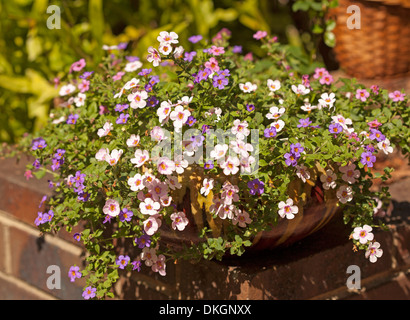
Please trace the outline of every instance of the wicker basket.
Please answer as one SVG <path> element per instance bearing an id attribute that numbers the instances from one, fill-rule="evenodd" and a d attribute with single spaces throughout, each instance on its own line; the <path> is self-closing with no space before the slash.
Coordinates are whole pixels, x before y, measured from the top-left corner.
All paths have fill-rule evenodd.
<path id="1" fill-rule="evenodd" d="M 341 69 L 345 71 L 348 75 L 361 79 L 374 79 L 389 78 L 406 75 L 410 73 L 410 0 L 361 0 L 357 1 L 345 0 L 339 0 L 339 6 L 331 11 L 330 14 L 336 21 L 336 27 L 334 31 L 336 38 L 336 45 L 334 49 L 335 56 L 339 63 Z M 361 19 L 361 29 L 348 29 L 347 22 L 352 13 L 347 13 L 347 8 L 351 5 L 356 5 L 360 7 Z"/>

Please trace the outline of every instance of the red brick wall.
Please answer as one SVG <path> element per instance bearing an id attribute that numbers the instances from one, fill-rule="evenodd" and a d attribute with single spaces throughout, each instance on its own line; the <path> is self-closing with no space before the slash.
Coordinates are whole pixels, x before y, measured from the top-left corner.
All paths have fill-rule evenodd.
<path id="1" fill-rule="evenodd" d="M 115 287 L 115 291 L 119 299 L 207 299 L 217 300 L 238 299 L 278 299 L 282 300 L 305 299 L 410 299 L 410 228 L 409 223 L 410 211 L 409 194 L 410 178 L 405 178 L 391 185 L 395 208 L 388 222 L 390 227 L 389 232 L 377 232 L 376 238 L 382 245 L 384 253 L 377 263 L 373 264 L 366 260 L 363 252 L 353 252 L 351 243 L 348 239 L 349 229 L 341 223 L 341 219 L 335 220 L 315 234 L 285 250 L 278 250 L 240 258 L 230 259 L 222 262 L 208 261 L 193 264 L 183 261 L 167 265 L 167 276 L 163 277 L 143 266 L 141 273 L 134 272 L 131 276 L 124 275 Z M 0 160 L 0 299 L 81 299 L 83 281 L 70 282 L 67 273 L 71 265 L 82 265 L 82 247 L 64 232 L 57 236 L 47 235 L 42 238 L 34 223 L 42 196 L 51 194 L 46 179 L 39 181 L 34 178 L 28 181 L 24 178 L 25 164 L 30 159 L 23 159 L 18 165 L 14 159 Z M 351 275 L 346 273 L 349 265 L 360 266 L 362 290 L 355 292 L 346 288 L 346 280 Z M 59 266 L 61 271 L 61 289 L 48 289 L 46 284 L 48 278 L 47 267 L 51 265 Z"/>

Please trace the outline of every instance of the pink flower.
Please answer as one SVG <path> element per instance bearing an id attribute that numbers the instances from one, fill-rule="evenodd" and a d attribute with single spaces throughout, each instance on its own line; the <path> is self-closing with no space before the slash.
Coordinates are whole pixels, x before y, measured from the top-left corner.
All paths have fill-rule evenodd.
<path id="1" fill-rule="evenodd" d="M 151 47 L 148 48 L 149 55 L 147 57 L 148 62 L 152 62 L 154 67 L 158 66 L 161 61 L 161 58 L 159 53 L 156 49 L 151 46 Z"/>
<path id="2" fill-rule="evenodd" d="M 375 85 L 372 85 L 370 88 L 373 92 L 376 96 L 379 92 L 379 86 Z"/>
<path id="3" fill-rule="evenodd" d="M 214 45 L 212 45 L 211 49 L 208 51 L 212 54 L 216 56 L 218 56 L 225 53 L 225 51 L 223 47 L 218 47 Z"/>
<path id="4" fill-rule="evenodd" d="M 267 32 L 265 31 L 260 31 L 260 30 L 256 32 L 253 36 L 254 39 L 259 40 L 267 36 Z"/>
<path id="5" fill-rule="evenodd" d="M 370 128 L 377 128 L 382 125 L 377 119 L 374 120 L 369 122 L 368 125 Z"/>
<path id="6" fill-rule="evenodd" d="M 333 81 L 333 77 L 328 73 L 327 73 L 321 77 L 319 81 L 323 86 L 323 84 L 330 85 Z"/>
<path id="7" fill-rule="evenodd" d="M 184 230 L 187 225 L 188 225 L 189 221 L 186 216 L 184 212 L 180 211 L 182 212 L 178 212 L 171 214 L 170 219 L 171 217 L 172 223 L 172 227 L 175 231 L 177 229 L 180 231 Z"/>
<path id="8" fill-rule="evenodd" d="M 113 76 L 113 79 L 114 81 L 121 80 L 122 76 L 126 73 L 124 72 L 121 71 L 117 72 L 117 74 Z"/>
<path id="9" fill-rule="evenodd" d="M 105 204 L 103 208 L 103 212 L 108 215 L 112 217 L 119 215 L 120 211 L 120 207 L 118 202 L 117 201 L 112 199 L 108 199 Z"/>
<path id="10" fill-rule="evenodd" d="M 166 275 L 166 271 L 165 256 L 163 255 L 158 255 L 157 259 L 153 264 L 151 269 L 153 270 L 151 271 L 158 272 L 161 276 L 165 276 Z"/>
<path id="11" fill-rule="evenodd" d="M 24 175 L 26 178 L 26 180 L 30 180 L 28 179 L 33 178 L 32 171 L 30 170 L 26 170 L 28 171 L 25 171 Z"/>
<path id="12" fill-rule="evenodd" d="M 246 227 L 246 225 L 251 223 L 253 221 L 249 218 L 249 214 L 245 211 L 239 210 L 241 209 L 236 209 L 236 216 L 232 219 L 232 223 L 235 225 L 237 224 L 241 227 Z"/>
<path id="13" fill-rule="evenodd" d="M 218 61 L 213 57 L 211 57 L 209 61 L 205 62 L 205 67 L 210 69 L 214 72 L 216 72 L 220 70 L 218 63 Z"/>
<path id="14" fill-rule="evenodd" d="M 370 94 L 369 93 L 366 89 L 357 89 L 356 94 L 356 98 L 364 102 L 365 101 L 366 101 Z"/>
<path id="15" fill-rule="evenodd" d="M 152 235 L 158 230 L 162 223 L 161 219 L 159 214 L 155 214 L 148 217 L 143 223 L 145 233 L 150 236 Z"/>
<path id="16" fill-rule="evenodd" d="M 75 71 L 77 72 L 82 70 L 86 65 L 86 63 L 84 59 L 80 59 L 80 60 L 73 63 L 70 68 L 70 72 L 71 74 L 74 70 Z"/>
<path id="17" fill-rule="evenodd" d="M 396 91 L 389 93 L 389 98 L 393 100 L 394 102 L 403 101 L 405 96 L 405 94 L 400 92 L 401 91 L 396 90 Z"/>
<path id="18" fill-rule="evenodd" d="M 323 77 L 324 75 L 328 74 L 328 71 L 324 68 L 316 68 L 315 70 L 315 74 L 313 76 L 314 79 L 318 79 Z"/>
<path id="19" fill-rule="evenodd" d="M 82 80 L 82 82 L 77 86 L 81 93 L 83 93 L 89 90 L 90 81 L 86 80 Z"/>

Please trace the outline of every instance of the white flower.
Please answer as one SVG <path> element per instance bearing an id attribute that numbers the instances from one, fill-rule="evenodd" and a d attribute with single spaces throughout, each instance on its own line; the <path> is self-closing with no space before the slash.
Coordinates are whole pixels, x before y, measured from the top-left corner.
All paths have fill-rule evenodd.
<path id="1" fill-rule="evenodd" d="M 243 211 L 241 210 L 236 208 L 235 213 L 237 214 L 233 217 L 232 222 L 235 226 L 237 224 L 241 227 L 247 227 L 245 226 L 253 221 L 250 219 L 249 214 L 245 211 Z"/>
<path id="2" fill-rule="evenodd" d="M 307 179 L 310 179 L 310 173 L 307 168 L 307 167 L 302 164 L 303 165 L 296 165 L 296 175 L 304 182 L 306 182 Z"/>
<path id="3" fill-rule="evenodd" d="M 327 171 L 326 169 L 326 174 L 322 174 L 320 177 L 320 179 L 322 183 L 322 185 L 325 190 L 329 190 L 329 188 L 335 189 L 334 188 L 336 187 L 336 183 L 335 181 L 337 177 L 332 170 L 328 169 Z"/>
<path id="4" fill-rule="evenodd" d="M 135 177 L 130 177 L 127 182 L 130 187 L 130 188 L 132 191 L 136 191 L 143 190 L 145 187 L 143 182 L 143 178 L 145 178 L 140 174 L 138 173 L 133 176 Z"/>
<path id="5" fill-rule="evenodd" d="M 232 174 L 232 175 L 236 174 L 239 170 L 240 161 L 239 160 L 237 157 L 227 156 L 229 157 L 225 161 L 220 164 L 220 166 L 223 170 L 224 175 L 228 175 Z"/>
<path id="6" fill-rule="evenodd" d="M 294 85 L 291 86 L 292 91 L 298 95 L 305 95 L 309 93 L 310 91 L 310 89 L 305 87 L 304 85 L 300 84 L 298 86 Z"/>
<path id="7" fill-rule="evenodd" d="M 149 187 L 149 192 L 152 196 L 152 198 L 154 201 L 158 201 L 162 198 L 166 197 L 169 190 L 167 183 L 163 182 L 159 180 L 156 180 L 152 182 Z"/>
<path id="8" fill-rule="evenodd" d="M 133 78 L 131 80 L 127 81 L 125 85 L 124 84 L 123 89 L 128 90 L 133 88 L 137 86 L 139 82 L 139 79 Z"/>
<path id="9" fill-rule="evenodd" d="M 163 140 L 166 139 L 165 133 L 163 129 L 161 127 L 157 126 L 156 126 L 151 130 L 150 135 L 152 140 L 154 141 L 158 141 L 158 142 Z"/>
<path id="10" fill-rule="evenodd" d="M 174 163 L 175 161 L 175 169 L 176 173 L 181 174 L 183 173 L 185 168 L 187 168 L 189 163 L 188 162 L 187 160 L 183 158 L 183 155 L 177 155 L 175 158 Z"/>
<path id="11" fill-rule="evenodd" d="M 271 127 L 275 127 L 277 133 L 281 131 L 285 125 L 285 122 L 284 121 L 279 119 L 279 120 L 276 121 L 270 124 Z"/>
<path id="12" fill-rule="evenodd" d="M 282 218 L 293 219 L 298 212 L 298 207 L 294 205 L 293 204 L 293 200 L 290 198 L 288 198 L 285 203 L 284 201 L 279 202 L 278 207 L 279 209 L 278 213 Z"/>
<path id="13" fill-rule="evenodd" d="M 257 85 L 255 84 L 250 83 L 252 82 L 246 82 L 245 84 L 241 83 L 239 85 L 240 88 L 243 92 L 248 93 L 256 91 L 257 87 Z"/>
<path id="14" fill-rule="evenodd" d="M 108 215 L 112 217 L 119 215 L 120 211 L 120 207 L 118 202 L 117 201 L 112 199 L 108 199 L 105 204 L 103 208 L 103 212 Z"/>
<path id="15" fill-rule="evenodd" d="M 149 54 L 147 57 L 147 61 L 152 63 L 154 67 L 157 67 L 161 61 L 161 58 L 159 53 L 156 49 L 151 46 L 148 49 Z"/>
<path id="16" fill-rule="evenodd" d="M 336 115 L 338 116 L 333 116 L 331 117 L 334 122 L 340 124 L 343 128 L 344 129 L 348 129 L 347 126 L 352 124 L 352 120 L 348 118 L 347 119 L 345 118 L 341 115 Z"/>
<path id="17" fill-rule="evenodd" d="M 52 121 L 53 124 L 58 124 L 66 121 L 66 117 L 65 116 L 61 116 L 61 117 Z"/>
<path id="18" fill-rule="evenodd" d="M 162 42 L 159 47 L 158 50 L 161 53 L 165 55 L 167 55 L 171 53 L 172 51 L 172 47 L 170 43 L 166 42 Z"/>
<path id="19" fill-rule="evenodd" d="M 175 44 L 179 42 L 177 39 L 178 39 L 178 34 L 172 31 L 170 32 L 165 31 L 161 31 L 158 36 L 157 39 L 160 43 L 169 43 L 169 44 L 173 43 Z"/>
<path id="20" fill-rule="evenodd" d="M 127 139 L 126 143 L 128 147 L 135 147 L 139 145 L 140 141 L 140 136 L 138 135 L 133 134 Z"/>
<path id="21" fill-rule="evenodd" d="M 222 144 L 224 145 L 217 144 L 214 149 L 210 152 L 210 157 L 214 158 L 215 159 L 220 159 L 224 157 L 228 149 L 228 145 L 226 144 Z"/>
<path id="22" fill-rule="evenodd" d="M 139 207 L 142 214 L 147 215 L 153 215 L 157 214 L 159 209 L 160 209 L 160 203 L 155 201 L 151 198 L 147 197 L 144 201 L 140 203 Z"/>
<path id="23" fill-rule="evenodd" d="M 350 184 L 354 184 L 356 182 L 356 178 L 359 178 L 360 176 L 360 172 L 359 170 L 355 170 L 356 168 L 356 166 L 353 162 L 352 164 L 344 166 L 339 168 L 339 171 L 343 173 L 342 179 Z"/>
<path id="24" fill-rule="evenodd" d="M 216 213 L 220 219 L 224 219 L 223 220 L 227 218 L 229 219 L 233 219 L 235 217 L 234 210 L 236 208 L 235 206 L 231 204 L 226 204 L 224 205 L 220 203 L 215 206 L 216 210 L 215 214 Z"/>
<path id="25" fill-rule="evenodd" d="M 269 90 L 273 92 L 279 90 L 281 87 L 280 81 L 279 80 L 275 80 L 269 79 L 267 81 L 267 85 L 269 89 Z"/>
<path id="26" fill-rule="evenodd" d="M 367 259 L 368 257 L 370 262 L 374 263 L 378 260 L 376 259 L 379 258 L 383 255 L 383 251 L 384 250 L 380 249 L 380 243 L 376 242 L 372 243 L 370 243 L 365 254 L 365 256 Z"/>
<path id="27" fill-rule="evenodd" d="M 304 111 L 310 112 L 312 110 L 317 108 L 317 106 L 312 106 L 310 103 L 306 102 L 305 103 L 302 107 L 301 105 L 301 109 Z"/>
<path id="28" fill-rule="evenodd" d="M 172 174 L 175 170 L 175 164 L 173 161 L 166 157 L 162 157 L 158 159 L 157 164 L 157 168 L 159 173 L 161 174 L 168 175 Z"/>
<path id="29" fill-rule="evenodd" d="M 84 105 L 86 97 L 86 94 L 82 93 L 78 93 L 78 95 L 74 98 L 74 102 L 76 106 L 76 107 L 80 107 Z"/>
<path id="30" fill-rule="evenodd" d="M 156 249 L 154 248 L 148 247 L 144 247 L 141 253 L 141 260 L 144 261 L 145 261 L 145 265 L 150 267 L 151 266 L 157 261 Z"/>
<path id="31" fill-rule="evenodd" d="M 76 90 L 76 87 L 72 84 L 66 84 L 68 85 L 64 85 L 60 88 L 59 95 L 62 96 L 68 95 L 72 93 Z"/>
<path id="32" fill-rule="evenodd" d="M 111 154 L 107 154 L 105 158 L 105 161 L 109 163 L 112 166 L 116 164 L 117 164 L 118 160 L 119 161 L 121 154 L 122 156 L 123 150 L 119 149 L 120 150 L 115 149 L 111 151 Z"/>
<path id="33" fill-rule="evenodd" d="M 151 215 L 153 216 L 149 216 L 143 223 L 144 229 L 144 231 L 147 235 L 152 236 L 160 227 L 162 223 L 161 218 L 160 220 L 160 215 Z"/>
<path id="34" fill-rule="evenodd" d="M 205 196 L 207 196 L 212 189 L 214 185 L 214 179 L 209 179 L 205 178 L 203 181 L 203 186 L 200 190 L 200 193 L 204 195 Z"/>
<path id="35" fill-rule="evenodd" d="M 109 149 L 107 148 L 101 148 L 97 153 L 95 157 L 98 161 L 105 161 L 105 160 L 107 156 L 108 154 L 109 156 Z"/>
<path id="36" fill-rule="evenodd" d="M 132 72 L 137 70 L 143 66 L 142 62 L 138 60 L 130 62 L 128 62 L 123 70 L 127 72 Z"/>
<path id="37" fill-rule="evenodd" d="M 172 221 L 172 225 L 171 225 L 174 230 L 178 229 L 180 231 L 184 230 L 187 225 L 188 225 L 189 221 L 186 216 L 184 212 L 181 211 L 181 212 L 172 213 L 170 217 Z"/>
<path id="38" fill-rule="evenodd" d="M 235 135 L 237 139 L 243 139 L 250 134 L 250 130 L 248 129 L 248 125 L 247 121 L 243 121 L 242 123 L 239 119 L 235 119 L 233 123 L 233 127 L 231 128 L 231 132 Z"/>
<path id="39" fill-rule="evenodd" d="M 253 146 L 249 143 L 245 143 L 243 140 L 237 139 L 238 140 L 231 141 L 230 144 L 231 147 L 234 152 L 246 158 L 250 155 L 248 153 L 250 150 L 250 152 L 254 150 Z"/>
<path id="40" fill-rule="evenodd" d="M 377 145 L 380 150 L 381 150 L 386 154 L 392 153 L 393 151 L 393 147 L 390 146 L 390 142 L 389 139 L 386 138 L 384 141 L 379 141 Z"/>
<path id="41" fill-rule="evenodd" d="M 352 239 L 359 240 L 359 241 L 361 244 L 365 244 L 369 241 L 372 241 L 374 238 L 374 234 L 370 231 L 372 231 L 372 227 L 368 225 L 363 225 L 363 227 L 358 227 L 354 228 L 352 237 L 354 238 Z"/>
<path id="42" fill-rule="evenodd" d="M 131 163 L 135 164 L 136 167 L 141 167 L 145 162 L 149 160 L 149 154 L 147 150 L 146 150 L 137 149 L 134 154 L 135 158 L 130 159 Z"/>
<path id="43" fill-rule="evenodd" d="M 109 123 L 111 122 L 106 122 L 103 127 L 104 128 L 100 128 L 97 132 L 97 134 L 100 138 L 101 137 L 108 135 L 113 128 L 113 124 Z"/>
<path id="44" fill-rule="evenodd" d="M 177 59 L 181 58 L 184 52 L 184 48 L 181 46 L 179 46 L 175 48 L 174 53 L 174 58 Z"/>
<path id="45" fill-rule="evenodd" d="M 179 105 L 171 112 L 170 117 L 170 118 L 173 122 L 174 127 L 177 128 L 181 128 L 186 122 L 191 113 L 189 110 L 185 110 L 183 106 Z"/>
<path id="46" fill-rule="evenodd" d="M 180 182 L 178 181 L 178 177 L 174 176 L 168 176 L 166 181 L 170 189 L 174 190 L 176 189 L 180 189 L 182 186 Z"/>
<path id="47" fill-rule="evenodd" d="M 266 118 L 271 119 L 275 119 L 275 120 L 279 119 L 280 116 L 285 112 L 285 108 L 283 107 L 279 108 L 275 106 L 274 106 L 272 107 L 271 107 L 268 114 L 266 114 Z"/>
<path id="48" fill-rule="evenodd" d="M 346 185 L 341 185 L 336 194 L 337 197 L 341 203 L 345 203 L 351 201 L 353 198 L 353 192 L 352 188 Z"/>
<path id="49" fill-rule="evenodd" d="M 144 108 L 146 105 L 146 101 L 145 101 L 148 97 L 148 93 L 144 90 L 140 91 L 137 91 L 128 95 L 128 101 L 130 101 L 130 107 L 134 109 L 140 108 Z"/>
<path id="50" fill-rule="evenodd" d="M 161 102 L 160 106 L 157 110 L 157 114 L 161 123 L 165 121 L 169 116 L 171 112 L 171 103 L 167 102 L 168 101 L 165 101 Z"/>
<path id="51" fill-rule="evenodd" d="M 333 93 L 327 94 L 329 93 L 323 93 L 321 96 L 320 100 L 319 98 L 319 104 L 320 102 L 321 106 L 326 106 L 330 108 L 331 108 L 336 100 L 335 98 L 335 94 Z"/>
<path id="52" fill-rule="evenodd" d="M 193 96 L 183 96 L 179 101 L 178 99 L 177 104 L 180 105 L 188 105 L 192 102 L 193 98 Z"/>
<path id="53" fill-rule="evenodd" d="M 252 156 L 248 156 L 250 157 L 241 157 L 240 162 L 241 169 L 241 173 L 248 172 L 246 173 L 251 173 L 251 165 L 256 162 L 256 159 Z"/>

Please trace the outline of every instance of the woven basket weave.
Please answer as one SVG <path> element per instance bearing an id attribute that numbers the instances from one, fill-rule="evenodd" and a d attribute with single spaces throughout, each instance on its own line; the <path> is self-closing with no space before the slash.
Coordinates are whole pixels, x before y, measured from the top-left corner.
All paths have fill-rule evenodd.
<path id="1" fill-rule="evenodd" d="M 331 11 L 330 15 L 336 22 L 336 27 L 334 31 L 336 38 L 336 45 L 334 49 L 335 56 L 339 63 L 341 69 L 351 76 L 364 79 L 373 79 L 390 78 L 398 76 L 402 76 L 410 73 L 410 0 L 361 0 L 357 1 L 345 0 L 339 0 L 339 6 Z M 347 13 L 347 8 L 351 5 L 356 5 L 360 7 L 361 19 L 361 29 L 348 29 L 347 22 L 352 13 Z"/>

